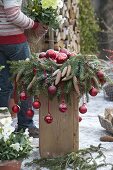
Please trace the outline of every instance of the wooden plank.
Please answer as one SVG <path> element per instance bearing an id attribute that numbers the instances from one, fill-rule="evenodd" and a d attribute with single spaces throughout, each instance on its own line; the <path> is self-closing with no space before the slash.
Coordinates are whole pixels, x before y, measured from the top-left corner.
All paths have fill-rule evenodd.
<path id="1" fill-rule="evenodd" d="M 48 112 L 47 105 L 48 101 L 47 97 L 43 96 L 44 95 L 40 96 L 41 106 L 39 113 L 39 146 L 40 156 L 43 158 L 52 157 L 61 156 L 68 153 L 75 151 L 77 151 L 79 147 L 79 131 L 78 112 L 78 101 L 77 96 L 74 92 L 71 97 L 71 107 L 69 104 L 68 109 L 69 110 L 65 113 L 61 113 L 58 108 L 59 106 L 59 104 L 56 98 L 55 98 L 51 101 L 50 102 L 50 112 L 53 117 L 53 121 L 51 124 L 47 124 L 44 120 L 44 118 L 47 114 Z"/>
<path id="2" fill-rule="evenodd" d="M 50 26 L 49 31 L 49 49 L 54 49 L 54 31 Z"/>

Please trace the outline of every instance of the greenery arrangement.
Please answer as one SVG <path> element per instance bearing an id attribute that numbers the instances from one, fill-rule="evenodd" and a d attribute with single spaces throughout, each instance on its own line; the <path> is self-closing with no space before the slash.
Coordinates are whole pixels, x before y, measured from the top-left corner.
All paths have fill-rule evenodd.
<path id="1" fill-rule="evenodd" d="M 102 148 L 100 144 L 96 147 L 91 145 L 89 148 L 82 149 L 77 152 L 73 152 L 71 153 L 60 157 L 54 158 L 49 159 L 45 158 L 34 160 L 33 161 L 31 164 L 34 163 L 38 166 L 37 170 L 38 169 L 42 167 L 44 168 L 48 168 L 50 170 L 65 170 L 69 168 L 69 169 L 78 170 L 96 170 L 100 168 L 101 167 L 106 167 L 106 170 L 108 166 L 111 167 L 111 170 L 113 169 L 113 164 L 107 164 L 106 162 L 106 158 L 102 151 Z M 99 163 L 99 159 L 101 160 Z"/>
<path id="2" fill-rule="evenodd" d="M 55 1 L 51 0 L 28 0 L 27 5 L 24 12 L 33 19 L 33 20 L 42 22 L 43 24 L 48 25 L 48 26 L 54 28 L 52 29 L 56 29 L 60 26 L 58 25 L 61 24 L 63 20 L 62 15 L 59 15 L 60 8 L 64 7 L 63 6 L 63 1 L 61 0 L 53 0 Z"/>
<path id="3" fill-rule="evenodd" d="M 27 128 L 25 132 L 21 132 L 15 133 L 14 134 L 15 128 L 11 126 L 12 121 L 13 120 L 9 118 L 5 118 L 0 121 L 3 125 L 4 126 L 0 127 L 0 161 L 10 160 L 21 159 L 26 157 L 30 152 L 32 150 L 31 143 L 32 138 L 30 136 L 29 138 L 29 134 Z"/>
<path id="4" fill-rule="evenodd" d="M 80 35 L 81 40 L 80 43 L 81 49 L 81 53 L 86 54 L 92 54 L 97 53 L 98 49 L 98 33 L 100 30 L 98 23 L 98 21 L 95 16 L 94 10 L 92 6 L 91 1 L 89 0 L 83 1 L 85 0 L 79 0 L 80 17 L 79 18 Z"/>
<path id="5" fill-rule="evenodd" d="M 83 114 L 87 112 L 87 108 L 86 104 L 89 100 L 89 95 L 96 96 L 104 83 L 106 82 L 106 77 L 101 67 L 101 64 L 96 55 L 89 55 L 75 54 L 70 52 L 66 49 L 60 49 L 60 51 L 55 51 L 50 49 L 45 52 L 40 53 L 39 56 L 33 55 L 32 58 L 17 62 L 11 62 L 11 71 L 13 75 L 13 81 L 15 81 L 16 93 L 14 89 L 14 94 L 17 93 L 16 97 L 18 102 L 17 105 L 12 108 L 13 112 L 17 113 L 20 110 L 18 105 L 22 100 L 26 100 L 28 96 L 35 96 L 35 99 L 32 105 L 34 109 L 39 109 L 41 105 L 39 96 L 42 95 L 47 96 L 48 100 L 48 115 L 43 119 L 48 123 L 52 123 L 53 119 L 50 112 L 49 100 L 52 100 L 55 96 L 58 98 L 59 108 L 60 112 L 66 112 L 68 108 L 67 104 L 71 104 L 71 95 L 74 91 L 79 100 L 82 96 L 83 102 L 79 108 L 79 112 Z M 25 113 L 29 116 L 32 116 L 34 113 L 30 104 L 30 109 Z M 81 121 L 81 119 L 79 116 L 78 120 Z"/>
<path id="6" fill-rule="evenodd" d="M 50 99 L 57 95 L 58 99 L 62 98 L 62 94 L 66 101 L 70 101 L 70 95 L 72 91 L 75 91 L 79 97 L 81 97 L 85 94 L 88 101 L 89 92 L 94 86 L 98 93 L 98 91 L 102 86 L 104 82 L 105 84 L 105 76 L 101 69 L 101 64 L 96 55 L 85 55 L 79 54 L 71 56 L 67 58 L 63 57 L 64 53 L 56 52 L 53 50 L 48 50 L 46 53 L 42 52 L 39 56 L 33 55 L 31 59 L 28 59 L 24 61 L 14 62 L 10 62 L 11 66 L 10 67 L 13 74 L 13 80 L 16 79 L 18 96 L 23 91 L 25 91 L 29 97 L 29 95 L 35 96 L 35 95 L 39 96 L 39 95 L 44 93 L 44 94 L 48 95 L 48 91 L 51 86 L 55 89 L 56 89 L 54 93 L 53 94 L 50 90 L 49 97 Z M 47 56 L 50 52 L 50 55 L 54 55 L 53 54 L 57 55 L 57 59 L 52 59 L 52 57 L 47 57 Z M 45 53 L 46 57 L 42 58 L 39 57 Z"/>

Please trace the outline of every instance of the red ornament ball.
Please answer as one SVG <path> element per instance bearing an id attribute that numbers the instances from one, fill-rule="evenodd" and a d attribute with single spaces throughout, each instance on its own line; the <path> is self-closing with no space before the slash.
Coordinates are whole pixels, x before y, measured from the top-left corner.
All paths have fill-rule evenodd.
<path id="1" fill-rule="evenodd" d="M 52 85 L 48 87 L 48 92 L 51 94 L 55 94 L 57 89 L 56 86 Z"/>
<path id="2" fill-rule="evenodd" d="M 49 124 L 53 122 L 53 118 L 49 112 L 45 117 L 44 119 L 47 124 Z"/>
<path id="3" fill-rule="evenodd" d="M 20 107 L 19 106 L 15 104 L 12 108 L 12 110 L 14 113 L 18 113 L 20 111 Z"/>
<path id="4" fill-rule="evenodd" d="M 87 112 L 87 108 L 85 102 L 83 105 L 79 107 L 79 112 L 83 114 Z"/>
<path id="5" fill-rule="evenodd" d="M 46 52 L 41 52 L 39 55 L 40 60 L 42 58 L 46 58 Z"/>
<path id="6" fill-rule="evenodd" d="M 83 121 L 82 120 L 82 117 L 80 115 L 78 118 L 79 122 Z"/>
<path id="7" fill-rule="evenodd" d="M 97 73 L 97 77 L 100 79 L 104 79 L 104 74 L 100 69 Z"/>
<path id="8" fill-rule="evenodd" d="M 63 101 L 59 106 L 59 110 L 62 112 L 66 112 L 67 110 L 67 106 Z"/>
<path id="9" fill-rule="evenodd" d="M 71 52 L 69 52 L 66 48 L 62 48 L 61 50 L 60 48 L 60 53 L 65 53 L 68 57 L 69 58 L 71 54 Z"/>
<path id="10" fill-rule="evenodd" d="M 27 116 L 29 117 L 33 117 L 34 115 L 34 111 L 32 109 L 28 109 L 26 113 Z"/>
<path id="11" fill-rule="evenodd" d="M 34 109 L 39 109 L 41 107 L 41 103 L 37 100 L 33 102 L 32 105 Z"/>
<path id="12" fill-rule="evenodd" d="M 65 62 L 68 58 L 68 56 L 64 53 L 58 53 L 57 58 L 56 59 L 58 64 L 61 64 Z"/>
<path id="13" fill-rule="evenodd" d="M 50 50 L 47 50 L 46 54 L 46 58 L 50 58 L 54 60 L 55 58 L 56 60 L 56 56 L 57 56 L 55 51 L 52 49 L 48 49 Z"/>
<path id="14" fill-rule="evenodd" d="M 65 53 L 66 55 L 70 52 L 65 48 L 64 48 L 60 49 L 61 54 L 62 53 Z"/>
<path id="15" fill-rule="evenodd" d="M 98 90 L 95 88 L 93 86 L 89 92 L 90 95 L 92 96 L 96 96 L 98 94 Z"/>
<path id="16" fill-rule="evenodd" d="M 24 91 L 20 93 L 20 100 L 26 100 L 27 99 L 27 95 L 26 95 L 25 91 Z"/>
<path id="17" fill-rule="evenodd" d="M 62 48 L 61 50 L 60 48 L 60 53 L 64 53 L 69 57 L 67 58 L 77 55 L 73 52 L 69 52 L 66 48 Z"/>

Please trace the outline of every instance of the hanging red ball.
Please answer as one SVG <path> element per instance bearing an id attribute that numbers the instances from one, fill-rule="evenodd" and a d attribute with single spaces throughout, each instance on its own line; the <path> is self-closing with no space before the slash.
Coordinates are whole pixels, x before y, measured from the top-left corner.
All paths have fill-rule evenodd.
<path id="1" fill-rule="evenodd" d="M 78 118 L 79 122 L 83 121 L 82 120 L 82 117 L 80 115 Z"/>
<path id="2" fill-rule="evenodd" d="M 104 74 L 100 69 L 97 73 L 97 77 L 100 79 L 104 79 Z"/>
<path id="3" fill-rule="evenodd" d="M 49 124 L 53 122 L 53 118 L 49 112 L 45 117 L 45 119 L 44 117 L 45 122 Z"/>
<path id="4" fill-rule="evenodd" d="M 87 112 L 87 108 L 85 102 L 83 105 L 79 107 L 79 112 L 83 114 Z"/>
<path id="5" fill-rule="evenodd" d="M 67 106 L 63 101 L 59 106 L 59 110 L 62 112 L 66 112 L 67 110 Z"/>
<path id="6" fill-rule="evenodd" d="M 48 87 L 48 92 L 51 94 L 55 94 L 57 89 L 56 86 L 52 85 Z"/>
<path id="7" fill-rule="evenodd" d="M 92 87 L 90 91 L 89 92 L 90 95 L 92 96 L 96 96 L 98 93 L 98 89 L 97 89 L 93 87 Z"/>
<path id="8" fill-rule="evenodd" d="M 42 106 L 41 105 L 40 101 L 37 100 L 33 102 L 32 105 L 34 109 L 38 109 Z"/>
<path id="9" fill-rule="evenodd" d="M 34 111 L 32 109 L 28 109 L 26 113 L 27 116 L 29 117 L 33 117 L 34 115 Z"/>
<path id="10" fill-rule="evenodd" d="M 20 106 L 19 106 L 15 104 L 12 108 L 12 110 L 14 113 L 18 113 L 20 110 Z"/>
<path id="11" fill-rule="evenodd" d="M 20 100 L 26 100 L 27 99 L 27 95 L 26 95 L 25 91 L 24 91 L 20 93 Z"/>

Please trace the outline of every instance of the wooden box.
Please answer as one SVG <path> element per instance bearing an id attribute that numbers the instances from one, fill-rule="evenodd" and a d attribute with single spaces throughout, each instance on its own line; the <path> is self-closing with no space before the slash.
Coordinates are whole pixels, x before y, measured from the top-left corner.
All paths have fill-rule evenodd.
<path id="1" fill-rule="evenodd" d="M 40 99 L 41 103 L 41 107 L 39 113 L 39 147 L 40 155 L 42 158 L 46 158 L 50 157 L 50 158 L 64 155 L 68 153 L 70 153 L 74 151 L 77 151 L 79 147 L 79 130 L 78 111 L 78 106 L 79 100 L 76 94 L 74 92 L 71 96 L 71 105 L 68 104 L 68 111 L 64 113 L 60 112 L 59 109 L 59 104 L 60 104 L 57 99 L 58 98 L 54 98 L 51 102 L 50 100 L 50 112 L 53 118 L 53 122 L 51 124 L 47 124 L 44 120 L 44 117 L 47 115 L 48 111 L 47 107 L 48 103 L 48 98 L 44 96 L 41 96 Z"/>

